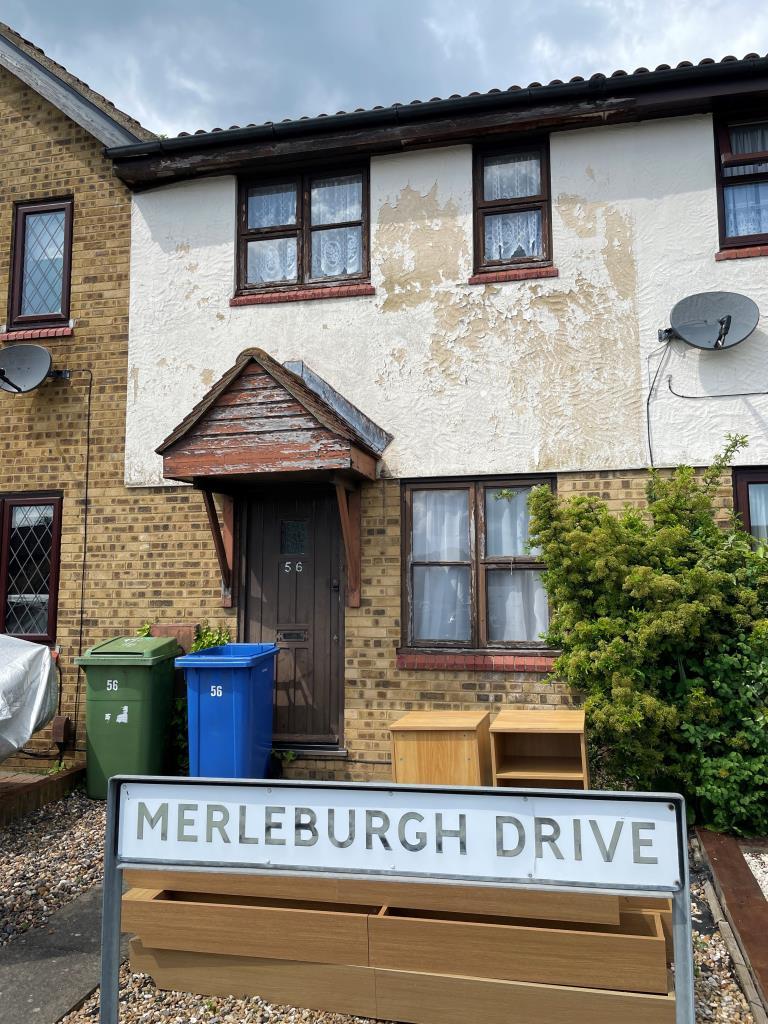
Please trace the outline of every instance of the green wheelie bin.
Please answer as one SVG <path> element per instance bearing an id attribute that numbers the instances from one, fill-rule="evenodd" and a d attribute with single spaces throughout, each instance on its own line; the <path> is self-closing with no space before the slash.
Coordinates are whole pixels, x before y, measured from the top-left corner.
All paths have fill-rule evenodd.
<path id="1" fill-rule="evenodd" d="M 174 638 L 128 636 L 115 638 L 92 647 L 74 661 L 85 669 L 87 684 L 86 719 L 87 741 L 86 783 L 90 798 L 106 799 L 108 777 L 118 774 L 150 775 L 162 773 L 171 710 L 174 678 L 174 659 L 182 652 Z"/>

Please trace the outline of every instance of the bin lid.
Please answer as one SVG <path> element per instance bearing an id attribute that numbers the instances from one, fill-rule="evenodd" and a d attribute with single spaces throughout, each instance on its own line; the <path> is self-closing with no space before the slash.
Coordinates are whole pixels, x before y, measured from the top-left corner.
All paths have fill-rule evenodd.
<path id="1" fill-rule="evenodd" d="M 237 643 L 228 644 L 206 648 L 196 652 L 190 653 L 176 659 L 175 666 L 185 668 L 251 668 L 263 659 L 274 657 L 279 651 L 277 645 L 266 643 L 257 644 Z"/>
<path id="2" fill-rule="evenodd" d="M 113 664 L 128 665 L 135 664 L 144 667 L 176 657 L 180 651 L 177 641 L 170 637 L 123 636 L 113 638 L 95 645 L 86 651 L 82 656 L 75 659 L 75 663 L 79 665 Z"/>

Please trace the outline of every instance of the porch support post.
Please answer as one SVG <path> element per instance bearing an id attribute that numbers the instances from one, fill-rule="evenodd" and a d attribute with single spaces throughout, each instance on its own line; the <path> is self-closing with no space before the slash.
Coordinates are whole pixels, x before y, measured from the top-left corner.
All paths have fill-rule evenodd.
<path id="1" fill-rule="evenodd" d="M 222 496 L 223 504 L 223 528 L 220 522 L 212 492 L 203 489 L 202 493 L 217 557 L 221 577 L 222 599 L 222 607 L 232 607 L 233 601 L 232 588 L 234 552 L 234 531 L 233 527 L 234 513 L 234 503 L 232 498 L 226 495 Z"/>
<path id="2" fill-rule="evenodd" d="M 339 510 L 346 560 L 346 606 L 354 608 L 360 607 L 361 601 L 361 496 L 360 489 L 349 482 L 340 482 L 337 478 L 335 485 Z"/>

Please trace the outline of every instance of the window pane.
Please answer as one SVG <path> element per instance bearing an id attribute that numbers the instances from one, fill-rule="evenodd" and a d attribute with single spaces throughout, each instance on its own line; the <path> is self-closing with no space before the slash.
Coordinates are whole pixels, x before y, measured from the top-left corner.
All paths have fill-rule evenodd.
<path id="1" fill-rule="evenodd" d="M 489 570 L 487 574 L 488 642 L 531 641 L 539 639 L 539 634 L 546 630 L 548 623 L 548 608 L 546 595 L 541 580 L 541 573 L 536 570 Z"/>
<path id="2" fill-rule="evenodd" d="M 295 184 L 288 183 L 281 185 L 271 185 L 249 189 L 248 194 L 248 208 L 247 215 L 248 229 L 261 228 L 296 224 L 297 197 Z"/>
<path id="3" fill-rule="evenodd" d="M 542 232 L 542 210 L 533 210 L 499 215 L 486 216 L 484 227 L 485 243 L 484 254 L 486 260 L 501 261 L 529 257 L 541 257 L 543 253 Z"/>
<path id="4" fill-rule="evenodd" d="M 413 597 L 414 639 L 423 640 L 469 641 L 471 637 L 470 626 L 470 567 L 428 566 L 414 566 Z"/>
<path id="5" fill-rule="evenodd" d="M 307 521 L 303 520 L 299 521 L 285 520 L 281 520 L 281 554 L 301 554 L 306 552 L 307 548 Z"/>
<path id="6" fill-rule="evenodd" d="M 729 126 L 729 129 L 732 153 L 738 155 L 760 152 L 768 152 L 768 121 L 750 124 Z"/>
<path id="7" fill-rule="evenodd" d="M 415 561 L 468 561 L 470 556 L 469 521 L 469 492 L 465 490 L 413 490 L 412 495 L 412 556 Z"/>
<path id="8" fill-rule="evenodd" d="M 360 227 L 323 230 L 312 233 L 312 258 L 311 275 L 313 279 L 354 275 L 362 272 L 362 233 Z"/>
<path id="9" fill-rule="evenodd" d="M 513 496 L 500 498 L 501 488 L 487 488 L 485 492 L 485 501 L 486 537 L 485 552 L 487 557 L 504 556 L 523 556 L 537 553 L 528 551 L 529 519 L 528 501 L 532 488 L 507 488 Z"/>
<path id="10" fill-rule="evenodd" d="M 25 227 L 25 249 L 23 257 L 23 269 L 21 315 L 26 316 L 61 313 L 65 238 L 65 211 L 58 210 L 44 213 L 27 214 L 24 219 Z"/>
<path id="11" fill-rule="evenodd" d="M 362 220 L 362 175 L 357 174 L 316 180 L 311 185 L 311 223 L 317 225 L 339 223 Z"/>
<path id="12" fill-rule="evenodd" d="M 748 484 L 749 516 L 751 532 L 754 537 L 760 540 L 768 540 L 768 484 Z"/>
<path id="13" fill-rule="evenodd" d="M 262 284 L 297 280 L 297 242 L 295 237 L 267 239 L 247 242 L 247 284 Z"/>
<path id="14" fill-rule="evenodd" d="M 768 181 L 751 184 L 724 187 L 726 227 L 726 235 L 730 237 L 768 233 Z"/>
<path id="15" fill-rule="evenodd" d="M 540 155 L 536 152 L 529 152 L 485 158 L 483 162 L 483 179 L 484 199 L 488 201 L 511 198 L 519 198 L 541 194 Z"/>
<path id="16" fill-rule="evenodd" d="M 50 584 L 53 529 L 53 507 L 49 505 L 14 506 L 11 511 L 10 532 L 8 542 L 7 592 L 5 615 L 5 628 L 7 633 L 14 635 L 46 635 L 48 628 L 48 611 Z"/>

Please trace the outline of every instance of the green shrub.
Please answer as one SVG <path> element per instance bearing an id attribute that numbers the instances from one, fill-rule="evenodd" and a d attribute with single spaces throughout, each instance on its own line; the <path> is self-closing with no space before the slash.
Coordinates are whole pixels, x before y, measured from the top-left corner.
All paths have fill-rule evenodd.
<path id="1" fill-rule="evenodd" d="M 700 479 L 690 467 L 679 467 L 670 477 L 651 471 L 647 491 L 647 510 L 626 509 L 616 517 L 599 498 L 575 497 L 561 501 L 547 488 L 536 488 L 531 495 L 531 543 L 541 547 L 552 614 L 547 641 L 562 652 L 555 664 L 555 675 L 585 695 L 590 741 L 600 763 L 601 784 L 625 788 L 682 790 L 698 820 L 717 829 L 751 834 L 768 832 L 768 560 L 734 518 L 725 530 L 716 523 L 714 499 L 721 477 L 746 438 L 730 436 L 724 452 Z"/>

